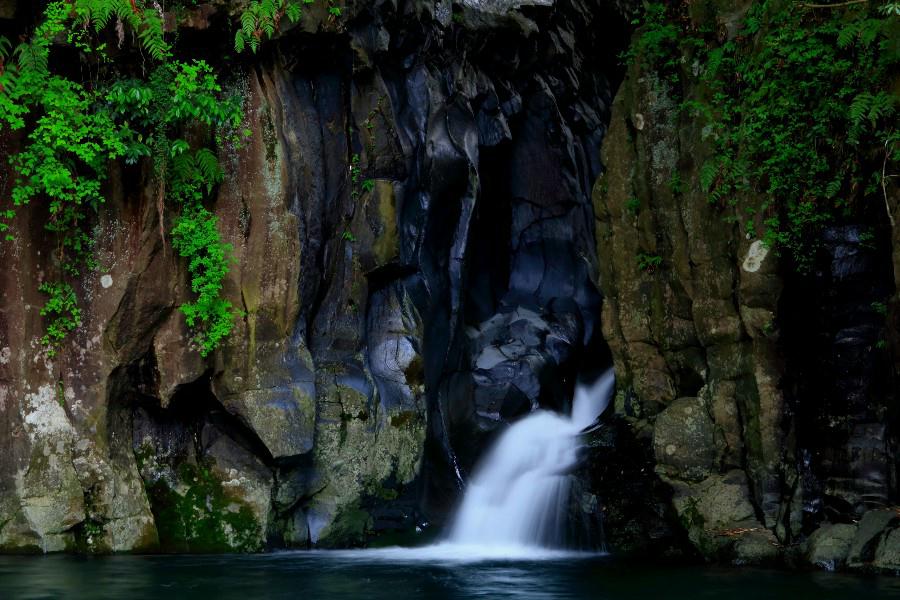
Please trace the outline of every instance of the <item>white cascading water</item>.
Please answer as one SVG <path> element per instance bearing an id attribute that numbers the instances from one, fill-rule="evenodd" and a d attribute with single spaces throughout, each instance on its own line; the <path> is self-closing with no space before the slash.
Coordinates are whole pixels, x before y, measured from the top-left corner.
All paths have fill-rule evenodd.
<path id="1" fill-rule="evenodd" d="M 450 535 L 449 543 L 470 546 L 515 548 L 520 547 L 558 547 L 562 546 L 569 493 L 568 471 L 576 465 L 578 458 L 578 434 L 593 423 L 608 405 L 614 385 L 614 374 L 611 368 L 591 386 L 577 386 L 571 417 L 543 410 L 536 411 L 514 424 L 502 434 L 494 448 L 488 453 L 470 481 Z"/>
<path id="2" fill-rule="evenodd" d="M 564 521 L 568 503 L 569 487 L 568 471 L 577 463 L 578 434 L 593 423 L 608 405 L 614 386 L 614 372 L 610 369 L 591 386 L 577 385 L 571 417 L 541 410 L 530 414 L 507 429 L 483 460 L 470 482 L 448 539 L 430 546 L 409 548 L 397 547 L 366 550 L 327 551 L 352 557 L 363 551 L 368 559 L 395 562 L 445 561 L 454 563 L 487 560 L 529 560 L 570 558 L 583 555 L 562 549 Z"/>

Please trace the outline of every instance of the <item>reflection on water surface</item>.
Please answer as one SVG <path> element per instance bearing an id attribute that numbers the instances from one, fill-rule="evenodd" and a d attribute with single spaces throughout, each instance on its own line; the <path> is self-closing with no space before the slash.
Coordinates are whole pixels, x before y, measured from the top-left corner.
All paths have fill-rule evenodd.
<path id="1" fill-rule="evenodd" d="M 900 578 L 864 578 L 815 572 L 794 573 L 753 569 L 685 567 L 654 567 L 622 563 L 603 556 L 555 554 L 539 560 L 500 560 L 495 557 L 473 560 L 469 550 L 458 547 L 326 552 L 297 552 L 244 556 L 125 556 L 86 558 L 66 556 L 0 557 L 0 599 L 72 599 L 240 599 L 271 598 L 396 600 L 405 598 L 452 599 L 485 598 L 629 600 L 634 599 L 703 599 L 707 598 L 816 600 L 900 597 Z"/>

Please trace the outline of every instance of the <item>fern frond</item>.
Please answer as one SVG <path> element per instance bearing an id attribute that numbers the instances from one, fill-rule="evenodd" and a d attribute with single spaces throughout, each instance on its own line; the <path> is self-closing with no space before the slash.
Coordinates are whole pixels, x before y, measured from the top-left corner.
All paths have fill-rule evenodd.
<path id="1" fill-rule="evenodd" d="M 704 192 L 709 192 L 712 188 L 714 182 L 718 174 L 719 169 L 715 160 L 710 160 L 703 164 L 700 170 L 699 176 L 701 188 Z"/>
<path id="2" fill-rule="evenodd" d="M 863 46 L 870 46 L 877 38 L 881 31 L 882 24 L 880 20 L 872 19 L 867 19 L 861 23 L 859 35 L 860 41 Z"/>
<path id="3" fill-rule="evenodd" d="M 196 163 L 197 167 L 207 184 L 209 191 L 216 184 L 221 182 L 224 177 L 224 174 L 220 166 L 216 156 L 209 148 L 200 148 L 196 154 Z"/>
<path id="4" fill-rule="evenodd" d="M 255 15 L 249 10 L 243 12 L 240 18 L 241 26 L 242 31 L 248 36 L 252 34 L 256 27 L 257 20 Z"/>
<path id="5" fill-rule="evenodd" d="M 300 20 L 302 12 L 300 5 L 296 4 L 292 2 L 286 8 L 286 15 L 291 22 L 296 22 Z"/>
<path id="6" fill-rule="evenodd" d="M 872 103 L 873 97 L 871 93 L 866 91 L 856 95 L 851 103 L 849 113 L 849 119 L 852 126 L 858 126 L 869 112 Z"/>
<path id="7" fill-rule="evenodd" d="M 844 177 L 840 176 L 828 183 L 825 189 L 825 194 L 827 198 L 834 198 L 838 193 L 842 186 L 842 181 Z"/>
<path id="8" fill-rule="evenodd" d="M 45 46 L 34 41 L 20 44 L 15 51 L 19 69 L 23 71 L 30 71 L 42 76 L 48 73 L 49 52 L 46 46 Z"/>
<path id="9" fill-rule="evenodd" d="M 186 152 L 187 153 L 175 154 L 172 158 L 170 165 L 171 172 L 175 180 L 185 181 L 191 179 L 192 175 L 195 170 L 195 164 L 194 155 Z"/>
<path id="10" fill-rule="evenodd" d="M 878 120 L 892 115 L 894 111 L 895 96 L 882 90 L 872 97 L 867 117 L 874 128 Z"/>
<path id="11" fill-rule="evenodd" d="M 850 46 L 856 38 L 858 34 L 858 28 L 856 23 L 851 23 L 840 30 L 837 41 L 838 47 L 844 49 Z"/>
<path id="12" fill-rule="evenodd" d="M 142 45 L 148 52 L 154 60 L 162 61 L 168 57 L 170 53 L 169 46 L 164 37 L 164 32 L 163 23 L 158 14 L 155 10 L 147 9 L 142 13 L 138 30 L 138 36 Z"/>

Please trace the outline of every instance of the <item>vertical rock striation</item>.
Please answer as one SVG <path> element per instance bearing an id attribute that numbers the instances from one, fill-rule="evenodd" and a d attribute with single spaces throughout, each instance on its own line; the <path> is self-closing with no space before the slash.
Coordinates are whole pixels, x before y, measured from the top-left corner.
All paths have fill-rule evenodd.
<path id="1" fill-rule="evenodd" d="M 310 5 L 301 24 L 255 55 L 228 65 L 252 134 L 243 149 L 220 154 L 227 176 L 213 203 L 220 231 L 236 257 L 225 284 L 225 295 L 244 312 L 227 344 L 207 361 L 199 357 L 177 306 L 190 298 L 186 270 L 159 231 L 170 212 L 158 212 L 150 172 L 133 168 L 113 171 L 106 204 L 92 225 L 100 271 L 85 276 L 77 291 L 85 310 L 83 324 L 56 357 L 41 350 L 38 283 L 46 277 L 52 248 L 39 204 L 19 212 L 13 242 L 0 247 L 5 268 L 0 275 L 0 546 L 3 551 L 211 551 L 362 544 L 373 535 L 443 519 L 464 477 L 497 427 L 539 405 L 565 408 L 587 348 L 603 348 L 598 323 L 600 297 L 592 280 L 597 264 L 590 190 L 600 168 L 598 150 L 607 120 L 613 55 L 621 18 L 600 3 L 408 1 L 348 2 L 337 19 L 322 6 Z M 230 38 L 228 2 L 192 9 L 180 24 L 184 41 L 220 66 Z M 0 190 L 8 198 L 10 175 L 4 172 Z M 15 138 L 2 139 L 6 153 L 17 147 Z"/>
<path id="2" fill-rule="evenodd" d="M 896 420 L 889 341 L 884 318 L 895 289 L 891 244 L 882 205 L 861 210 L 824 231 L 810 272 L 802 275 L 785 268 L 776 252 L 740 232 L 734 205 L 760 205 L 749 197 L 733 203 L 710 203 L 700 184 L 700 169 L 713 151 L 709 130 L 680 107 L 709 95 L 697 62 L 683 55 L 677 86 L 638 59 L 631 65 L 614 101 L 610 126 L 602 148 L 605 171 L 594 190 L 604 334 L 612 351 L 619 383 L 616 412 L 638 443 L 653 450 L 655 476 L 668 485 L 656 501 L 672 506 L 693 550 L 706 557 L 748 564 L 795 558 L 802 544 L 805 561 L 832 569 L 847 565 L 891 570 L 882 557 L 893 556 L 893 521 L 879 522 L 865 557 L 847 561 L 856 521 L 897 504 Z M 725 37 L 738 35 L 749 2 L 692 5 L 688 12 L 693 26 L 708 27 Z M 646 540 L 653 533 L 639 527 L 636 535 Z"/>

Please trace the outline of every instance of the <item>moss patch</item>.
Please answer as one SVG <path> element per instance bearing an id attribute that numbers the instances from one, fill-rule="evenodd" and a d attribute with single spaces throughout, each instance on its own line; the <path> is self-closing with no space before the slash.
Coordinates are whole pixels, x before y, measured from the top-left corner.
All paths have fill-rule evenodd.
<path id="1" fill-rule="evenodd" d="M 109 553 L 111 550 L 106 542 L 104 532 L 104 528 L 102 523 L 93 519 L 87 519 L 75 527 L 74 531 L 75 537 L 75 551 L 80 554 L 102 554 Z"/>
<path id="2" fill-rule="evenodd" d="M 327 547 L 352 546 L 363 545 L 372 526 L 372 517 L 365 510 L 354 504 L 340 510 L 329 528 L 327 539 L 323 540 L 321 545 Z"/>
<path id="3" fill-rule="evenodd" d="M 219 552 L 252 552 L 261 550 L 262 531 L 249 506 L 230 497 L 206 465 L 184 463 L 178 469 L 178 489 L 173 489 L 165 479 L 161 479 L 147 486 L 147 491 L 159 535 L 161 549 L 165 552 L 212 553 Z"/>

